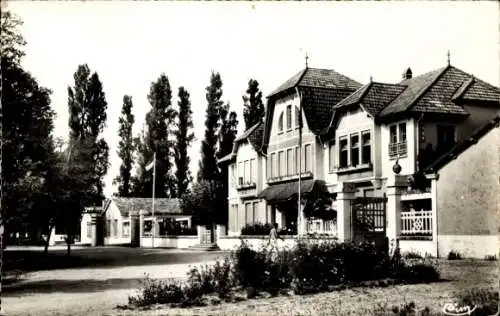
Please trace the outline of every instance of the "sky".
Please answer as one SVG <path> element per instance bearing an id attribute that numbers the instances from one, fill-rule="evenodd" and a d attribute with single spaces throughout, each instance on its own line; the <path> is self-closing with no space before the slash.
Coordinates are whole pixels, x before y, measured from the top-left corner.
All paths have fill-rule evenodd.
<path id="1" fill-rule="evenodd" d="M 415 76 L 446 65 L 449 50 L 451 64 L 496 86 L 500 86 L 499 43 L 499 5 L 495 2 L 246 2 L 175 2 L 117 1 L 47 2 L 11 1 L 5 6 L 24 21 L 21 31 L 27 42 L 23 67 L 37 79 L 39 84 L 52 90 L 52 106 L 56 113 L 54 135 L 67 139 L 68 129 L 67 87 L 74 84 L 73 75 L 79 64 L 87 63 L 91 69 L 99 74 L 108 103 L 107 122 L 103 135 L 110 147 L 110 168 L 105 179 L 107 197 L 117 191 L 111 181 L 117 176 L 121 162 L 116 152 L 118 148 L 118 120 L 121 111 L 123 95 L 132 95 L 136 122 L 132 131 L 137 135 L 144 123 L 145 114 L 151 107 L 146 99 L 151 83 L 164 73 L 168 76 L 173 92 L 173 104 L 177 105 L 177 88 L 182 85 L 190 92 L 196 141 L 189 150 L 191 173 L 196 176 L 201 142 L 203 137 L 206 105 L 205 92 L 212 71 L 220 72 L 223 82 L 223 99 L 239 114 L 239 132 L 243 131 L 242 98 L 250 78 L 258 80 L 264 96 L 290 77 L 305 67 L 305 53 L 309 56 L 309 67 L 333 69 L 361 83 L 368 83 L 371 76 L 374 81 L 395 83 L 400 81 L 404 70 L 410 66 Z"/>

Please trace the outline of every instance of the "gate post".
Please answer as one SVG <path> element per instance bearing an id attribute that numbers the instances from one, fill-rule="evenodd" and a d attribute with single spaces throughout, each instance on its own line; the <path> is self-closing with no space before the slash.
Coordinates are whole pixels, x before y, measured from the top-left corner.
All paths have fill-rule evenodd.
<path id="1" fill-rule="evenodd" d="M 355 198 L 355 188 L 353 184 L 347 183 L 339 183 L 339 189 L 337 192 L 337 232 L 338 240 L 341 242 L 351 241 L 352 239 L 351 207 L 352 200 L 356 199 Z"/>
<path id="2" fill-rule="evenodd" d="M 401 190 L 408 185 L 400 176 L 392 177 L 387 185 L 387 196 L 386 217 L 387 225 L 386 234 L 391 244 L 396 242 L 400 232 L 400 224 L 401 220 L 400 216 L 401 208 Z"/>

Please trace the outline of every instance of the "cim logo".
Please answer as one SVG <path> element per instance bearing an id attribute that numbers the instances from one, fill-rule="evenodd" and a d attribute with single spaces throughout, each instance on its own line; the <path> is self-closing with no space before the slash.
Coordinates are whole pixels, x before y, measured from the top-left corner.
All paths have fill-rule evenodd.
<path id="1" fill-rule="evenodd" d="M 447 303 L 443 308 L 443 313 L 447 315 L 460 316 L 468 315 L 472 315 L 472 314 L 477 307 L 478 306 L 472 306 L 474 307 L 468 306 L 462 306 L 457 303 Z"/>

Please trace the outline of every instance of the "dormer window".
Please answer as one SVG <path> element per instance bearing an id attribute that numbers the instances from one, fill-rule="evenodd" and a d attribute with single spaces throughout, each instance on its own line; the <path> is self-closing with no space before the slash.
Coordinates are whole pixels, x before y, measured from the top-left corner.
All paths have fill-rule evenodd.
<path id="1" fill-rule="evenodd" d="M 286 109 L 286 122 L 287 130 L 291 130 L 292 126 L 292 106 L 290 105 L 288 105 Z"/>
<path id="2" fill-rule="evenodd" d="M 300 116 L 301 114 L 299 109 L 296 105 L 295 108 L 295 127 L 298 128 L 299 128 L 300 120 Z"/>
<path id="3" fill-rule="evenodd" d="M 279 117 L 278 124 L 278 132 L 281 133 L 283 132 L 283 112 L 282 112 Z"/>

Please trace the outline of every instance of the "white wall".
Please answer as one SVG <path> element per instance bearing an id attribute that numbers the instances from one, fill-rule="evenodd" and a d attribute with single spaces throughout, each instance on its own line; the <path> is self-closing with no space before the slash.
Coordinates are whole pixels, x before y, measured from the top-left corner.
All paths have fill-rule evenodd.
<path id="1" fill-rule="evenodd" d="M 400 249 L 402 254 L 409 252 L 417 253 L 424 257 L 428 255 L 435 257 L 437 256 L 437 251 L 436 244 L 431 240 L 400 240 Z"/>
<path id="2" fill-rule="evenodd" d="M 92 236 L 87 236 L 88 226 L 89 224 L 90 226 L 91 216 L 90 214 L 83 214 L 81 221 L 81 235 L 79 244 L 90 245 L 92 242 Z"/>
<path id="3" fill-rule="evenodd" d="M 116 204 L 112 201 L 107 210 L 105 214 L 105 220 L 104 224 L 105 226 L 105 230 L 104 245 L 112 245 L 127 244 L 131 242 L 131 224 L 129 224 L 129 236 L 123 236 L 123 222 L 131 222 L 129 217 L 123 218 Z M 106 231 L 107 225 L 107 220 L 111 220 L 111 225 L 110 223 L 111 230 L 108 237 L 108 232 Z M 113 221 L 117 219 L 117 232 L 113 232 Z"/>
<path id="4" fill-rule="evenodd" d="M 439 257 L 447 257 L 450 251 L 454 251 L 459 253 L 466 258 L 473 258 L 484 259 L 488 255 L 499 257 L 499 236 L 491 235 L 438 235 L 438 241 Z"/>
<path id="5" fill-rule="evenodd" d="M 154 244 L 155 248 L 173 248 L 186 249 L 198 245 L 199 241 L 198 236 L 170 236 L 166 237 L 154 237 Z M 149 237 L 140 237 L 140 243 L 141 247 L 151 248 L 152 246 L 153 238 Z"/>
<path id="6" fill-rule="evenodd" d="M 395 164 L 396 158 L 389 158 L 390 128 L 391 125 L 406 122 L 407 155 L 399 158 L 399 164 L 402 168 L 400 175 L 408 175 L 413 174 L 416 170 L 416 145 L 415 141 L 416 137 L 415 132 L 416 129 L 415 120 L 411 118 L 406 120 L 398 121 L 385 126 L 385 124 L 381 126 L 381 140 L 382 172 L 382 177 L 386 178 L 395 176 L 392 169 L 394 164 Z"/>

